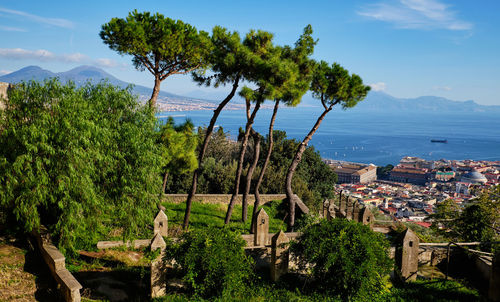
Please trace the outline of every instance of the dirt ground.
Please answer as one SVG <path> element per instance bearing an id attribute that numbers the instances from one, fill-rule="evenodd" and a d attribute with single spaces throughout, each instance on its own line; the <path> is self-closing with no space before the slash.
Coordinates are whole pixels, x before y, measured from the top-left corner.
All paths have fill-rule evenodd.
<path id="1" fill-rule="evenodd" d="M 59 295 L 56 291 L 55 282 L 45 266 L 41 257 L 37 252 L 32 249 L 30 243 L 25 240 L 18 240 L 4 237 L 0 237 L 0 301 L 60 301 Z"/>

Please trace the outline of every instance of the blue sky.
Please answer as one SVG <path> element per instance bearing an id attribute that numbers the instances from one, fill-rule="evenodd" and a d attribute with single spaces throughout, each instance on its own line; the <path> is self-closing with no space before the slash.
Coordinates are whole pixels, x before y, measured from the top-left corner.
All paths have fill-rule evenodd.
<path id="1" fill-rule="evenodd" d="M 37 1 L 1 0 L 0 5 L 0 74 L 8 73 L 29 65 L 36 65 L 55 72 L 65 71 L 80 65 L 96 65 L 122 80 L 151 87 L 154 81 L 150 73 L 133 70 L 130 56 L 122 57 L 104 45 L 98 35 L 101 25 L 114 17 L 124 17 L 132 10 L 159 12 L 169 17 L 190 23 L 200 29 L 208 31 L 216 24 L 244 34 L 250 29 L 262 29 L 274 33 L 276 44 L 293 44 L 307 24 L 313 25 L 314 36 L 320 39 L 313 58 L 339 63 L 362 78 L 376 90 L 380 90 L 397 97 L 416 97 L 426 95 L 442 96 L 455 100 L 474 100 L 481 104 L 500 105 L 500 22 L 498 16 L 500 12 L 500 1 L 496 0 L 436 0 L 310 1 L 237 1 L 189 1 Z M 177 76 L 164 80 L 162 90 L 185 95 L 199 89 L 188 76 Z"/>

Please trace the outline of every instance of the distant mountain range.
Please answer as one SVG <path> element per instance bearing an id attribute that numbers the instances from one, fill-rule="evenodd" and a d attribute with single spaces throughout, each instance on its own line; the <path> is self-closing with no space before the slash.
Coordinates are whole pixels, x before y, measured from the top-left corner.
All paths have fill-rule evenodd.
<path id="1" fill-rule="evenodd" d="M 363 111 L 406 112 L 420 111 L 433 112 L 500 112 L 500 106 L 487 106 L 478 104 L 471 100 L 463 102 L 450 100 L 445 98 L 433 96 L 425 96 L 409 99 L 397 98 L 382 92 L 371 91 L 365 100 L 361 102 L 352 110 Z M 16 83 L 31 80 L 42 81 L 49 78 L 58 77 L 61 82 L 73 81 L 78 87 L 88 81 L 95 83 L 107 78 L 111 84 L 125 88 L 131 84 L 118 79 L 101 69 L 91 66 L 81 66 L 65 72 L 55 73 L 36 66 L 29 66 L 0 77 L 0 82 Z M 158 101 L 159 106 L 162 111 L 197 110 L 214 109 L 221 99 L 227 95 L 223 92 L 207 92 L 199 90 L 193 90 L 189 96 L 179 96 L 161 90 Z M 152 89 L 144 86 L 134 85 L 133 92 L 139 95 L 140 101 L 146 101 L 150 97 Z M 319 106 L 319 102 L 309 94 L 305 95 L 300 106 Z M 228 109 L 242 109 L 243 105 L 240 97 L 235 97 L 234 101 L 228 105 Z"/>
<path id="2" fill-rule="evenodd" d="M 397 98 L 382 92 L 371 91 L 365 100 L 359 103 L 354 110 L 367 111 L 380 111 L 403 112 L 458 112 L 500 112 L 500 106 L 490 106 L 478 104 L 472 100 L 464 101 L 454 101 L 442 97 L 432 96 L 423 96 L 415 98 Z"/>
<path id="3" fill-rule="evenodd" d="M 65 83 L 72 80 L 78 87 L 84 84 L 88 81 L 96 83 L 106 79 L 110 84 L 124 88 L 131 84 L 120 80 L 110 74 L 99 68 L 91 66 L 80 66 L 65 72 L 55 73 L 41 68 L 37 66 L 28 66 L 17 71 L 1 76 L 0 77 L 0 82 L 17 83 L 30 80 L 41 81 L 51 78 L 57 77 L 61 82 Z M 164 91 L 160 91 L 158 102 L 161 111 L 193 110 L 214 109 L 219 102 L 193 97 L 180 96 L 170 93 Z M 132 92 L 139 95 L 139 101 L 145 101 L 149 99 L 153 89 L 143 86 L 134 84 Z M 228 109 L 240 109 L 241 105 L 239 106 L 230 105 Z"/>

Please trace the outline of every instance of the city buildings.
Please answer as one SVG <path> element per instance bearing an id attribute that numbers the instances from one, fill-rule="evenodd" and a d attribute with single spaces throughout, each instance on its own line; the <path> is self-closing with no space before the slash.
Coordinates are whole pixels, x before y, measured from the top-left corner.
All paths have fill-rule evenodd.
<path id="1" fill-rule="evenodd" d="M 368 183 L 373 181 L 377 179 L 377 175 L 376 173 L 377 167 L 371 164 L 369 165 L 356 163 L 337 161 L 333 161 L 324 161 L 334 170 L 338 177 L 338 183 Z"/>
<path id="2" fill-rule="evenodd" d="M 337 173 L 339 177 L 339 184 L 335 185 L 335 189 L 356 198 L 361 203 L 376 209 L 393 220 L 412 222 L 428 228 L 430 224 L 426 219 L 435 211 L 435 206 L 444 201 L 451 199 L 460 206 L 464 206 L 475 199 L 482 191 L 492 186 L 500 185 L 500 161 L 449 160 L 427 161 L 414 157 L 405 157 L 390 173 L 389 180 L 378 180 L 374 179 L 361 183 L 362 178 L 357 178 L 355 173 L 369 166 L 360 164 L 325 160 Z"/>
<path id="3" fill-rule="evenodd" d="M 406 183 L 410 183 L 418 185 L 425 185 L 429 180 L 431 175 L 428 169 L 424 168 L 413 167 L 401 165 L 396 165 L 390 173 L 390 180 L 398 182 Z"/>

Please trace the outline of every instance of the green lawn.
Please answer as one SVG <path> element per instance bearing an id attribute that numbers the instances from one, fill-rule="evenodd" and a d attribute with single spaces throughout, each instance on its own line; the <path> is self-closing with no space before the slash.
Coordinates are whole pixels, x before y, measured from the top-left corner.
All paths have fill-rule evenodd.
<path id="1" fill-rule="evenodd" d="M 193 201 L 190 219 L 190 228 L 201 228 L 209 226 L 218 226 L 222 227 L 224 224 L 224 220 L 227 209 L 227 204 L 204 204 Z M 284 211 L 282 210 L 282 200 L 267 203 L 262 207 L 270 217 L 270 232 L 277 232 L 280 230 L 286 230 L 286 220 L 284 220 Z M 162 202 L 166 209 L 165 212 L 169 221 L 169 228 L 174 229 L 181 227 L 184 217 L 185 207 L 185 203 L 176 203 Z M 241 222 L 241 205 L 235 205 L 229 226 L 232 230 L 247 234 L 249 233 L 251 216 L 253 210 L 253 206 L 249 206 L 248 211 L 248 220 L 244 223 Z"/>

